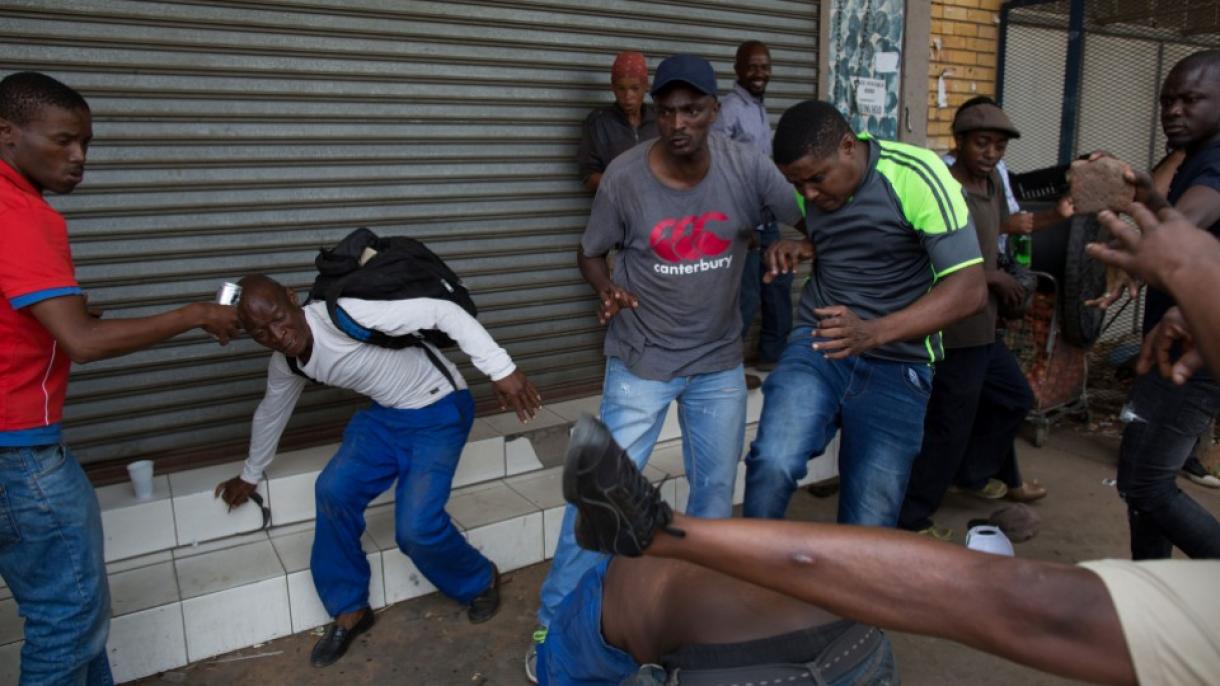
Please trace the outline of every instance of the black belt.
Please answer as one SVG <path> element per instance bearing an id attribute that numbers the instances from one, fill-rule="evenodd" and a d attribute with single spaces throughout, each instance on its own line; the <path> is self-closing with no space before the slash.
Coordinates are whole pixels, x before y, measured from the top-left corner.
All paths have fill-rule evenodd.
<path id="1" fill-rule="evenodd" d="M 836 680 L 859 665 L 860 660 L 878 647 L 884 634 L 874 626 L 855 624 L 840 635 L 813 660 L 806 663 L 772 663 L 731 668 L 689 670 L 676 668 L 668 677 L 667 686 L 738 686 L 748 683 L 756 684 L 769 683 L 797 686 L 808 684 L 819 685 Z"/>

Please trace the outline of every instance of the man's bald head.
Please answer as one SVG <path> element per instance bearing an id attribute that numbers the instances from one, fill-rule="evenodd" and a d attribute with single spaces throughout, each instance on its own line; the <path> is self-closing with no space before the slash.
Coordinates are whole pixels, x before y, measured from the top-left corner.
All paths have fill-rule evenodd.
<path id="1" fill-rule="evenodd" d="M 254 340 L 264 346 L 293 357 L 308 355 L 312 345 L 312 335 L 295 292 L 264 274 L 251 274 L 242 278 L 238 283 L 242 290 L 237 306 L 237 315 L 244 328 Z"/>
<path id="2" fill-rule="evenodd" d="M 260 305 L 295 305 L 294 301 L 289 296 L 289 291 L 282 284 L 263 274 L 250 274 L 239 280 L 238 284 L 241 288 L 241 295 L 237 305 L 238 315 L 248 330 L 247 319 L 251 315 L 252 311 L 256 312 L 261 309 Z"/>

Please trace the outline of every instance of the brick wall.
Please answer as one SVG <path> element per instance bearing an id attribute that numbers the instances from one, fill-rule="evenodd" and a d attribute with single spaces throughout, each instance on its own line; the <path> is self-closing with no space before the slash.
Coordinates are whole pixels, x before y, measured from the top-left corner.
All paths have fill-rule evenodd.
<path id="1" fill-rule="evenodd" d="M 1000 0 L 932 0 L 929 73 L 928 147 L 941 152 L 949 150 L 953 145 L 951 122 L 957 106 L 975 95 L 995 95 Z M 945 77 L 948 106 L 942 109 L 937 106 L 937 79 L 946 70 L 950 71 Z"/>

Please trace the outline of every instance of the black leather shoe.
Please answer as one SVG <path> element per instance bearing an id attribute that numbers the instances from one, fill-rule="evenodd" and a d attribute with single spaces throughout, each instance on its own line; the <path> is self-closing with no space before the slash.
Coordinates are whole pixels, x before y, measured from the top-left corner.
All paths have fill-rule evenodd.
<path id="1" fill-rule="evenodd" d="M 663 501 L 658 490 L 644 477 L 625 451 L 615 442 L 606 426 L 588 415 L 583 415 L 573 428 L 563 473 L 563 494 L 566 500 L 577 508 L 574 534 L 579 546 L 593 551 L 633 557 L 639 556 L 650 544 L 658 528 L 681 537 L 684 533 L 670 526 L 673 516 L 670 506 Z"/>
<path id="2" fill-rule="evenodd" d="M 373 626 L 375 619 L 375 613 L 370 609 L 366 609 L 363 616 L 352 629 L 344 629 L 333 623 L 328 627 L 326 632 L 313 648 L 311 654 L 311 666 L 316 667 L 326 667 L 338 661 L 346 652 L 354 638 Z"/>
<path id="3" fill-rule="evenodd" d="M 468 608 L 468 619 L 473 625 L 488 621 L 497 614 L 500 604 L 500 574 L 496 565 L 492 562 L 492 573 L 493 577 L 490 586 L 471 601 Z"/>

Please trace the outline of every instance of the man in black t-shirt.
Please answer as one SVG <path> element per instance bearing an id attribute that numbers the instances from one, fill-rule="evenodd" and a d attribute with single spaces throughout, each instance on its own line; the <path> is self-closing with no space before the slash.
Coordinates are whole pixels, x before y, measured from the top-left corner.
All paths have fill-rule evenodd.
<path id="1" fill-rule="evenodd" d="M 1203 371 L 1179 387 L 1153 371 L 1138 377 L 1121 416 L 1126 424 L 1122 438 L 1117 486 L 1128 507 L 1133 559 L 1169 558 L 1175 545 L 1192 558 L 1220 558 L 1220 522 L 1175 485 L 1175 477 L 1202 434 L 1220 411 L 1220 382 Z M 1187 154 L 1169 186 L 1168 200 L 1192 222 L 1220 238 L 1220 50 L 1194 53 L 1176 64 L 1163 84 L 1160 99 L 1162 126 L 1171 147 L 1183 149 Z M 1170 295 L 1149 287 L 1144 322 L 1145 334 L 1163 320 L 1182 317 Z"/>

